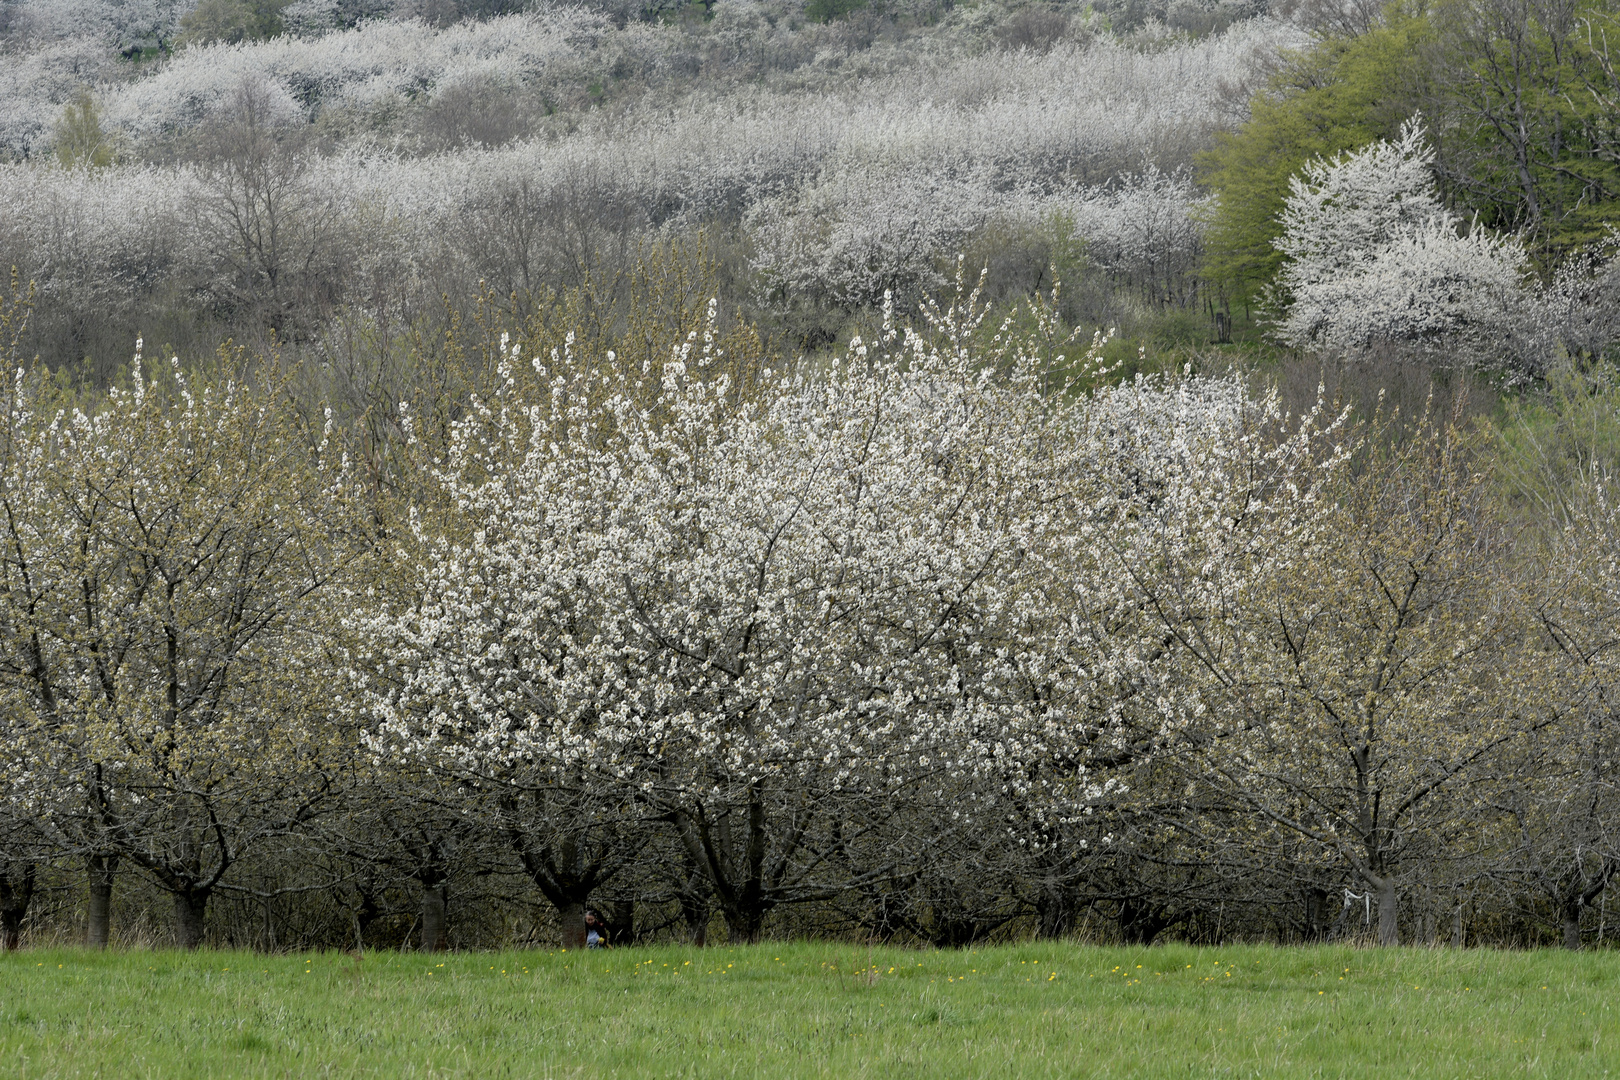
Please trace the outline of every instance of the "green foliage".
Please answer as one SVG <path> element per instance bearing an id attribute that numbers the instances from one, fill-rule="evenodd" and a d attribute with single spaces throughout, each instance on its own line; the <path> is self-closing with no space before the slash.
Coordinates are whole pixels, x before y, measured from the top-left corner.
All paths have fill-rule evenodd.
<path id="1" fill-rule="evenodd" d="M 88 89 L 81 89 L 64 109 L 54 128 L 54 148 L 57 159 L 64 168 L 85 167 L 101 168 L 114 164 L 118 155 L 117 138 L 103 128 L 100 110 Z"/>
<path id="2" fill-rule="evenodd" d="M 1574 0 L 1562 3 L 1524 3 L 1517 0 L 1440 0 L 1434 10 L 1437 141 L 1443 178 L 1461 201 L 1478 213 L 1481 223 L 1500 230 L 1522 232 L 1537 253 L 1552 260 L 1605 238 L 1620 198 L 1620 132 L 1615 121 L 1620 111 L 1620 6 L 1613 0 Z"/>
<path id="3" fill-rule="evenodd" d="M 1251 104 L 1251 118 L 1239 131 L 1223 134 L 1201 160 L 1203 179 L 1219 197 L 1210 211 L 1206 273 L 1236 297 L 1256 297 L 1273 278 L 1282 260 L 1273 243 L 1289 179 L 1311 158 L 1360 148 L 1378 138 L 1393 139 L 1402 120 L 1423 113 L 1436 148 L 1438 180 L 1449 201 L 1490 228 L 1523 234 L 1533 253 L 1548 263 L 1601 241 L 1616 218 L 1620 189 L 1620 78 L 1614 49 L 1620 48 L 1620 5 L 1614 0 L 1573 0 L 1567 3 L 1524 3 L 1519 0 L 1395 0 L 1365 33 L 1328 36 L 1287 64 Z"/>
<path id="4" fill-rule="evenodd" d="M 316 1061 L 322 1076 L 476 1077 L 511 1076 L 1163 1077 L 1196 1075 L 1381 1077 L 1395 1072 L 1435 1076 L 1517 1076 L 1533 1058 L 1536 1076 L 1601 1077 L 1612 1058 L 1604 1049 L 1616 1020 L 1620 957 L 1606 950 L 1579 955 L 1472 950 L 1230 947 L 1095 948 L 1053 942 L 942 952 L 825 942 L 710 949 L 659 946 L 586 953 L 304 954 L 24 951 L 0 958 L 0 1054 L 34 1076 L 269 1077 L 302 1074 Z"/>
<path id="5" fill-rule="evenodd" d="M 1562 529 L 1601 483 L 1613 484 L 1615 463 L 1620 460 L 1620 372 L 1604 365 L 1584 372 L 1568 367 L 1553 370 L 1544 385 L 1504 401 L 1504 409 L 1494 423 L 1495 446 L 1490 457 L 1500 496 L 1512 515 L 1521 522 L 1555 532 Z"/>
<path id="6" fill-rule="evenodd" d="M 181 20 L 182 32 L 177 41 L 180 46 L 218 42 L 232 43 L 274 37 L 282 32 L 281 12 L 290 0 L 202 0 L 195 9 Z"/>
<path id="7" fill-rule="evenodd" d="M 1273 242 L 1280 233 L 1277 219 L 1289 190 L 1288 181 L 1311 158 L 1359 148 L 1379 138 L 1392 138 L 1421 102 L 1427 79 L 1422 56 L 1432 33 L 1425 17 L 1392 8 L 1383 24 L 1356 38 L 1330 38 L 1292 60 L 1251 103 L 1251 120 L 1238 131 L 1218 136 L 1216 146 L 1201 158 L 1202 178 L 1218 197 L 1208 223 L 1206 273 L 1236 298 L 1254 298 L 1272 278 L 1282 262 Z"/>

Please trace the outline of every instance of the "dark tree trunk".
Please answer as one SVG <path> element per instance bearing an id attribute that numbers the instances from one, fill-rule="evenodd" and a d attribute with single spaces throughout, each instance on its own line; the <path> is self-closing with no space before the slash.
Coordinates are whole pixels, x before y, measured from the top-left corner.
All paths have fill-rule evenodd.
<path id="1" fill-rule="evenodd" d="M 726 920 L 728 935 L 728 942 L 734 944 L 758 944 L 762 937 L 762 932 L 766 911 L 756 907 L 748 909 L 722 909 Z"/>
<path id="2" fill-rule="evenodd" d="M 1377 922 L 1377 945 L 1382 946 L 1395 946 L 1399 944 L 1398 921 L 1398 894 L 1393 877 L 1383 877 L 1371 885 L 1375 895 Z"/>
<path id="3" fill-rule="evenodd" d="M 606 939 L 608 944 L 616 946 L 633 944 L 635 937 L 635 898 L 623 898 L 608 903 L 602 911 Z"/>
<path id="4" fill-rule="evenodd" d="M 1566 949 L 1577 951 L 1581 949 L 1581 907 L 1577 904 L 1566 905 L 1563 915 L 1562 925 L 1563 929 L 1563 944 Z"/>
<path id="5" fill-rule="evenodd" d="M 582 898 L 577 900 L 565 900 L 561 903 L 554 904 L 557 911 L 559 922 L 559 936 L 561 948 L 565 950 L 587 948 L 587 928 L 585 922 L 585 902 Z"/>
<path id="6" fill-rule="evenodd" d="M 1138 898 L 1127 898 L 1121 902 L 1118 920 L 1122 941 L 1127 944 L 1149 945 L 1172 921 L 1163 911 Z"/>
<path id="7" fill-rule="evenodd" d="M 174 892 L 175 916 L 175 938 L 178 948 L 195 949 L 202 944 L 205 933 L 207 908 L 211 897 L 211 888 L 192 888 Z"/>
<path id="8" fill-rule="evenodd" d="M 1072 893 L 1058 884 L 1050 883 L 1043 886 L 1037 899 L 1037 933 L 1040 938 L 1050 940 L 1061 939 L 1073 931 L 1075 908 Z"/>
<path id="9" fill-rule="evenodd" d="M 362 952 L 365 947 L 365 935 L 370 925 L 383 914 L 383 908 L 377 895 L 367 886 L 355 886 L 356 904 L 349 908 L 355 936 L 355 949 Z"/>
<path id="10" fill-rule="evenodd" d="M 686 882 L 679 895 L 682 919 L 686 926 L 690 943 L 700 948 L 706 946 L 708 927 L 712 912 L 708 882 L 697 867 L 692 866 Z"/>
<path id="11" fill-rule="evenodd" d="M 940 949 L 956 949 L 965 948 L 980 940 L 1000 922 L 988 923 L 969 916 L 942 917 L 936 912 L 930 939 L 931 944 Z"/>
<path id="12" fill-rule="evenodd" d="M 22 926 L 26 918 L 35 891 L 36 871 L 33 863 L 24 863 L 18 868 L 8 869 L 4 874 L 0 874 L 0 948 L 7 952 L 14 951 L 20 947 Z"/>
<path id="13" fill-rule="evenodd" d="M 1304 900 L 1304 920 L 1303 939 L 1307 942 L 1318 942 L 1325 936 L 1326 917 L 1328 894 L 1326 890 L 1312 886 L 1305 891 Z"/>
<path id="14" fill-rule="evenodd" d="M 448 880 L 444 878 L 422 881 L 421 912 L 421 930 L 420 947 L 423 952 L 443 952 L 447 947 Z"/>
<path id="15" fill-rule="evenodd" d="M 118 855 L 91 855 L 86 858 L 88 893 L 86 936 L 86 946 L 95 949 L 105 949 L 109 943 L 111 903 L 112 895 L 119 859 Z"/>
<path id="16" fill-rule="evenodd" d="M 1583 875 L 1578 879 L 1563 900 L 1562 907 L 1563 941 L 1565 948 L 1578 951 L 1581 947 L 1581 921 L 1584 910 L 1601 896 L 1614 872 L 1614 866 L 1606 861 L 1599 873 L 1590 879 Z"/>

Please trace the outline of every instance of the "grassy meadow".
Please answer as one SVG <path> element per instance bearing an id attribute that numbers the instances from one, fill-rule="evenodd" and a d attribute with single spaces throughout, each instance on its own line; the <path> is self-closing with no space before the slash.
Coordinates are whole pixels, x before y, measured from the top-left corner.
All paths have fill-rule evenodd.
<path id="1" fill-rule="evenodd" d="M 802 942 L 746 948 L 644 948 L 593 953 L 305 954 L 25 951 L 0 958 L 0 1075 L 23 1077 L 607 1077 L 836 1076 L 841 1077 L 1533 1076 L 1588 1077 L 1620 1072 L 1620 954 L 1592 953 L 1171 946 L 1133 949 L 1031 944 L 950 953 Z"/>

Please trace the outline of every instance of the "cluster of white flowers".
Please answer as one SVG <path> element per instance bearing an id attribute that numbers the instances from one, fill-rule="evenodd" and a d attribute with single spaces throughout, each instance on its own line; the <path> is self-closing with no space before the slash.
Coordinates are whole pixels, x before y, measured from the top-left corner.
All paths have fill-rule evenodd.
<path id="1" fill-rule="evenodd" d="M 1286 310 L 1278 325 L 1282 337 L 1293 344 L 1339 350 L 1360 349 L 1379 341 L 1468 344 L 1488 355 L 1505 351 L 1512 330 L 1523 319 L 1532 297 L 1527 284 L 1528 258 L 1517 240 L 1470 227 L 1441 204 L 1431 169 L 1433 153 L 1419 122 L 1408 121 L 1394 143 L 1381 140 L 1358 152 L 1308 163 L 1302 176 L 1294 177 L 1281 220 L 1284 232 L 1276 244 L 1287 258 L 1277 284 Z"/>
<path id="2" fill-rule="evenodd" d="M 946 283 L 941 267 L 979 229 L 992 222 L 1027 228 L 1055 225 L 1081 243 L 1090 262 L 1122 283 L 1140 287 L 1154 301 L 1176 299 L 1193 286 L 1202 249 L 1196 214 L 1202 201 L 1186 171 L 1167 173 L 1152 167 L 1099 186 L 1063 184 L 1044 191 L 1035 180 L 1009 184 L 1007 170 L 982 166 L 958 172 L 922 168 L 826 169 L 812 184 L 757 203 L 746 217 L 757 253 L 753 264 L 767 298 L 786 305 L 806 298 L 851 309 L 876 305 L 886 292 L 914 300 L 933 293 Z"/>
<path id="3" fill-rule="evenodd" d="M 350 624 L 369 645 L 351 669 L 359 715 L 376 718 L 371 752 L 491 785 L 611 787 L 674 814 L 736 803 L 765 784 L 811 792 L 880 794 L 898 808 L 911 791 L 970 815 L 976 798 L 1017 800 L 1027 814 L 1064 821 L 1119 784 L 1086 764 L 1165 722 L 1148 686 L 1159 678 L 1129 570 L 1193 546 L 1219 560 L 1232 517 L 1286 516 L 1320 473 L 1297 440 L 1268 446 L 1250 435 L 1275 404 L 1251 399 L 1237 382 L 1193 379 L 1173 388 L 1143 381 L 1067 404 L 1054 380 L 1096 376 L 1101 342 L 1067 356 L 1000 333 L 986 352 L 970 346 L 984 314 L 969 300 L 934 316 L 928 334 L 890 329 L 875 343 L 858 342 L 821 377 L 762 376 L 757 396 L 737 404 L 713 338 L 691 341 L 660 370 L 586 377 L 567 352 L 527 360 L 511 348 L 497 399 L 476 403 L 435 475 L 438 496 L 418 511 L 400 600 L 356 609 Z M 1231 588 L 1231 571 L 1211 579 L 1211 590 Z"/>
<path id="4" fill-rule="evenodd" d="M 556 65 L 572 63 L 570 74 L 593 40 L 610 28 L 605 19 L 577 8 L 556 8 L 541 14 L 512 15 L 483 22 L 468 21 L 438 31 L 415 22 L 369 21 L 353 29 L 311 38 L 283 37 L 264 42 L 220 43 L 183 49 L 152 75 L 113 88 L 107 95 L 107 118 L 132 135 L 190 126 L 209 115 L 247 80 L 272 88 L 289 114 L 309 117 L 321 108 L 371 108 L 409 95 L 432 94 L 463 83 L 487 79 L 516 82 L 538 80 Z"/>

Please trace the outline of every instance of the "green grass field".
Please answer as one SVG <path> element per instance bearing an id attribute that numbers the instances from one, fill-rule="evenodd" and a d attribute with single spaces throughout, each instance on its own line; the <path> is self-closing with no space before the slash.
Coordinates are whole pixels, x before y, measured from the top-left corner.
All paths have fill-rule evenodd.
<path id="1" fill-rule="evenodd" d="M 571 1077 L 648 1076 L 1026 1077 L 1603 1076 L 1620 1071 L 1620 954 L 1270 947 L 1115 949 L 1037 943 L 957 953 L 802 943 L 702 950 L 671 947 L 581 953 L 260 955 L 249 953 L 26 951 L 0 958 L 0 1075 L 23 1077 Z"/>

